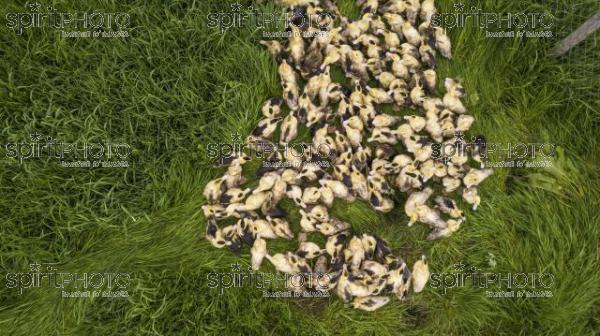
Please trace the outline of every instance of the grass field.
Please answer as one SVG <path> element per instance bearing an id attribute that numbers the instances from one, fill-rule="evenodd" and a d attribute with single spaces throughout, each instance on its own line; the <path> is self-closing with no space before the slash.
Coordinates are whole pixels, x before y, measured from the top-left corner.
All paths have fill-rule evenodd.
<path id="1" fill-rule="evenodd" d="M 71 38 L 61 36 L 60 28 L 29 28 L 19 35 L 5 25 L 7 13 L 30 13 L 30 8 L 12 0 L 3 4 L 0 40 L 0 251 L 0 335 L 177 335 L 181 334 L 258 335 L 400 335 L 516 335 L 588 335 L 600 333 L 600 38 L 599 32 L 559 60 L 548 56 L 553 45 L 600 9 L 597 0 L 464 1 L 487 12 L 548 12 L 555 15 L 552 38 L 488 38 L 484 30 L 471 25 L 449 30 L 456 58 L 440 63 L 439 77 L 459 77 L 468 91 L 467 106 L 476 119 L 471 135 L 484 134 L 491 143 L 553 143 L 559 148 L 550 168 L 500 168 L 481 186 L 482 204 L 454 236 L 434 243 L 426 240 L 427 228 L 417 225 L 409 228 L 401 207 L 386 215 L 375 213 L 366 203 L 336 204 L 332 214 L 352 222 L 354 232 L 371 232 L 387 239 L 397 253 L 412 263 L 426 253 L 433 273 L 453 273 L 457 262 L 493 273 L 551 273 L 554 277 L 550 298 L 489 298 L 484 292 L 503 290 L 500 286 L 450 288 L 444 296 L 432 286 L 400 303 L 397 299 L 374 313 L 352 310 L 337 298 L 262 298 L 262 290 L 248 286 L 224 289 L 223 293 L 208 287 L 208 274 L 230 272 L 232 263 L 249 264 L 249 249 L 245 248 L 240 259 L 228 251 L 215 249 L 204 239 L 205 223 L 200 207 L 204 202 L 201 192 L 207 181 L 222 174 L 208 159 L 207 143 L 232 143 L 232 133 L 247 135 L 261 117 L 257 109 L 266 98 L 280 94 L 275 60 L 257 43 L 261 33 L 247 28 L 232 28 L 224 32 L 206 26 L 208 13 L 229 11 L 232 1 L 132 1 L 96 0 L 81 2 L 54 1 L 40 4 L 68 12 L 122 12 L 130 15 L 129 38 Z M 4 275 L 29 272 L 33 263 L 59 263 L 58 270 L 71 273 L 129 273 L 128 298 L 63 298 L 60 288 L 26 288 L 20 295 Z M 34 132 L 70 143 L 127 143 L 132 148 L 128 168 L 64 168 L 57 158 L 39 157 L 19 161 L 10 157 L 5 144 L 30 142 Z M 350 1 L 344 0 L 341 7 L 347 14 L 357 14 Z M 439 0 L 443 12 L 453 12 L 452 2 Z M 274 5 L 256 7 L 264 12 L 276 10 Z M 264 272 L 275 272 L 266 262 Z"/>

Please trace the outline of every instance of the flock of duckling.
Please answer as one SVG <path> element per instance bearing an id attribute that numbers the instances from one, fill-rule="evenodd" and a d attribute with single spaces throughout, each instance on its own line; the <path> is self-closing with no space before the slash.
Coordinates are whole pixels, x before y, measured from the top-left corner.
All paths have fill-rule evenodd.
<path id="1" fill-rule="evenodd" d="M 437 96 L 436 56 L 438 52 L 449 60 L 452 56 L 450 40 L 443 29 L 431 25 L 431 18 L 436 12 L 433 0 L 357 0 L 363 11 L 359 19 L 352 21 L 342 16 L 332 0 L 281 0 L 291 15 L 325 18 L 324 12 L 337 19 L 326 23 L 318 20 L 288 27 L 291 33 L 286 42 L 260 41 L 280 62 L 278 70 L 283 90 L 282 97 L 268 99 L 260 109 L 264 117 L 246 139 L 248 147 L 258 150 L 269 144 L 279 128 L 279 145 L 289 144 L 296 139 L 301 125 L 310 129 L 316 154 L 298 153 L 290 146 L 283 152 L 273 151 L 256 173 L 260 178 L 256 188 L 242 188 L 247 181 L 241 169 L 251 158 L 243 153 L 226 158 L 221 162 L 228 166 L 225 175 L 207 183 L 204 194 L 208 204 L 202 207 L 207 220 L 206 238 L 217 248 L 227 247 L 239 255 L 243 244 L 251 246 L 251 267 L 257 271 L 265 258 L 281 273 L 311 275 L 310 280 L 291 289 L 335 290 L 338 296 L 356 308 L 371 311 L 387 304 L 391 293 L 404 300 L 411 285 L 414 292 L 422 291 L 429 277 L 429 269 L 424 256 L 413 265 L 412 272 L 402 259 L 392 254 L 389 244 L 381 238 L 366 234 L 351 236 L 349 223 L 330 216 L 328 210 L 336 197 L 351 203 L 358 198 L 369 202 L 375 210 L 386 213 L 395 207 L 392 195 L 396 189 L 406 195 L 404 210 L 409 219 L 408 226 L 420 222 L 433 229 L 427 238 L 431 240 L 450 236 L 466 219 L 450 194 L 459 191 L 463 199 L 475 209 L 481 203 L 476 187 L 493 172 L 486 169 L 476 149 L 466 154 L 459 151 L 444 161 L 432 157 L 432 144 L 467 145 L 460 133 L 468 131 L 474 120 L 461 101 L 466 92 L 459 81 L 449 78 L 444 81 L 445 93 L 441 98 Z M 294 236 L 286 213 L 276 205 L 284 198 L 289 198 L 298 206 L 301 217 L 298 249 L 294 252 L 269 254 L 266 241 L 280 238 L 292 240 Z M 332 66 L 340 66 L 351 84 L 349 88 L 333 81 L 330 71 Z M 401 117 L 381 112 L 380 105 L 390 104 L 394 110 L 413 109 L 414 114 Z M 326 235 L 325 248 L 307 240 L 307 234 L 314 232 Z M 217 220 L 236 218 L 236 223 L 219 228 Z M 430 182 L 441 184 L 442 194 L 434 197 Z M 479 162 L 479 169 L 468 167 L 469 156 Z M 330 159 L 332 168 L 318 164 L 323 157 Z M 282 118 L 285 108 L 290 111 Z"/>

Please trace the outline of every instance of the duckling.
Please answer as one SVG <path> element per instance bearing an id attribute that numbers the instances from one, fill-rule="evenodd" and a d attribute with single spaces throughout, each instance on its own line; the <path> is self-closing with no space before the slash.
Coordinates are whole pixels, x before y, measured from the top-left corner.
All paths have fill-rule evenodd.
<path id="1" fill-rule="evenodd" d="M 369 58 L 366 65 L 367 67 L 367 71 L 374 77 L 386 70 L 386 63 L 382 60 L 379 58 Z"/>
<path id="2" fill-rule="evenodd" d="M 379 88 L 374 88 L 367 86 L 368 97 L 373 101 L 378 104 L 392 103 L 393 101 L 392 97 L 383 89 Z"/>
<path id="3" fill-rule="evenodd" d="M 348 302 L 352 299 L 352 295 L 347 291 L 347 287 L 349 284 L 349 274 L 346 263 L 342 266 L 342 270 L 341 274 L 338 279 L 336 289 L 336 293 L 344 302 Z"/>
<path id="4" fill-rule="evenodd" d="M 262 114 L 267 118 L 275 118 L 279 116 L 281 112 L 281 107 L 283 103 L 283 102 L 282 98 L 278 97 L 268 99 L 262 106 L 261 109 Z"/>
<path id="5" fill-rule="evenodd" d="M 455 130 L 463 133 L 469 130 L 474 121 L 474 117 L 469 115 L 463 114 L 459 115 L 456 121 L 456 125 Z"/>
<path id="6" fill-rule="evenodd" d="M 419 222 L 426 224 L 432 228 L 437 229 L 444 229 L 447 225 L 440 215 L 439 211 L 431 208 L 426 205 L 419 205 L 416 210 Z"/>
<path id="7" fill-rule="evenodd" d="M 297 270 L 290 262 L 289 257 L 290 259 L 291 252 L 287 252 L 286 254 L 278 253 L 271 256 L 268 252 L 265 256 L 273 265 L 277 271 L 284 273 L 289 273 L 287 274 L 293 273 Z"/>
<path id="8" fill-rule="evenodd" d="M 421 292 L 424 288 L 430 277 L 430 273 L 426 259 L 427 258 L 423 255 L 420 260 L 419 260 L 413 265 L 412 276 L 412 286 L 415 293 Z"/>
<path id="9" fill-rule="evenodd" d="M 250 211 L 256 210 L 261 208 L 264 204 L 266 204 L 270 202 L 272 198 L 272 193 L 270 192 L 259 192 L 257 193 L 253 193 L 248 196 L 245 201 L 244 205 L 243 210 Z"/>
<path id="10" fill-rule="evenodd" d="M 442 179 L 442 182 L 445 189 L 444 190 L 445 193 L 450 193 L 454 191 L 459 188 L 461 184 L 461 180 L 453 177 L 447 176 Z"/>
<path id="11" fill-rule="evenodd" d="M 395 131 L 393 131 L 386 127 L 377 127 L 379 128 L 374 128 L 370 138 L 366 142 L 376 142 L 382 144 L 386 144 L 393 145 L 397 144 L 398 140 L 397 140 Z"/>
<path id="12" fill-rule="evenodd" d="M 391 88 L 390 87 L 391 82 L 395 80 L 397 78 L 391 72 L 385 71 L 375 76 L 376 79 L 383 88 L 387 89 Z"/>
<path id="13" fill-rule="evenodd" d="M 428 187 L 421 191 L 417 192 L 417 191 L 410 193 L 406 201 L 404 208 L 406 215 L 410 218 L 408 226 L 412 226 L 416 222 L 418 218 L 417 207 L 425 204 L 429 198 L 433 194 L 433 190 Z"/>
<path id="14" fill-rule="evenodd" d="M 330 236 L 327 238 L 326 247 L 326 252 L 332 257 L 337 257 L 339 253 L 343 250 L 345 245 L 348 238 L 348 235 L 345 233 L 338 233 L 338 234 Z"/>
<path id="15" fill-rule="evenodd" d="M 396 124 L 400 119 L 399 117 L 390 115 L 388 114 L 378 114 L 372 121 L 370 126 L 377 128 L 385 128 L 390 127 Z"/>
<path id="16" fill-rule="evenodd" d="M 443 229 L 436 229 L 434 230 L 428 235 L 427 240 L 434 240 L 446 237 L 448 237 L 459 229 L 462 222 L 463 222 L 463 218 L 457 220 L 451 219 L 450 218 L 447 222 L 447 227 Z"/>
<path id="17" fill-rule="evenodd" d="M 303 232 L 310 233 L 308 232 L 313 232 L 317 231 L 317 224 L 319 224 L 319 222 L 315 219 L 309 216 L 308 215 L 304 210 L 300 209 L 301 218 L 300 222 L 300 226 Z"/>
<path id="18" fill-rule="evenodd" d="M 350 142 L 346 136 L 342 133 L 337 130 L 335 132 L 335 140 L 336 148 L 337 152 L 342 153 L 352 150 L 352 147 Z"/>
<path id="19" fill-rule="evenodd" d="M 362 262 L 365 258 L 365 252 L 364 247 L 360 238 L 355 236 L 350 239 L 347 247 L 344 251 L 345 259 L 349 262 L 350 270 L 357 270 L 360 266 Z"/>
<path id="20" fill-rule="evenodd" d="M 223 193 L 228 189 L 222 178 L 218 178 L 208 182 L 205 187 L 203 191 L 203 195 L 207 200 L 210 205 L 218 201 Z"/>
<path id="21" fill-rule="evenodd" d="M 406 192 L 412 189 L 418 189 L 422 187 L 423 183 L 422 176 L 419 170 L 415 166 L 415 165 L 411 163 L 403 168 L 401 170 L 394 181 L 396 186 L 398 187 L 401 192 Z"/>
<path id="22" fill-rule="evenodd" d="M 228 189 L 225 193 L 223 193 L 219 199 L 219 202 L 222 204 L 238 203 L 242 201 L 252 190 L 249 188 L 244 189 L 244 190 L 238 188 Z"/>
<path id="23" fill-rule="evenodd" d="M 392 65 L 391 69 L 394 76 L 400 79 L 408 80 L 410 77 L 409 69 L 402 58 L 397 54 L 389 52 L 386 53 L 386 58 L 392 61 Z"/>
<path id="24" fill-rule="evenodd" d="M 397 33 L 402 33 L 402 28 L 404 21 L 403 17 L 396 13 L 388 12 L 384 14 L 383 15 L 383 16 L 390 27 L 392 31 L 396 32 Z"/>
<path id="25" fill-rule="evenodd" d="M 412 102 L 415 106 L 422 106 L 425 96 L 425 94 L 422 85 L 418 82 L 417 82 L 410 92 L 410 98 Z"/>
<path id="26" fill-rule="evenodd" d="M 472 188 L 465 188 L 462 193 L 462 196 L 464 200 L 468 203 L 472 205 L 472 210 L 475 211 L 479 205 L 481 201 L 481 199 L 475 187 L 470 187 Z"/>
<path id="27" fill-rule="evenodd" d="M 302 258 L 309 259 L 313 259 L 317 257 L 318 257 L 324 253 L 326 253 L 326 250 L 322 249 L 316 244 L 312 242 L 302 242 L 299 246 L 295 253 L 298 256 Z"/>
<path id="28" fill-rule="evenodd" d="M 434 0 L 425 0 L 421 3 L 421 7 L 420 16 L 421 20 L 426 22 L 431 20 L 433 16 L 433 15 L 437 13 L 437 11 L 435 7 Z"/>
<path id="29" fill-rule="evenodd" d="M 408 115 L 410 116 L 404 116 L 404 120 L 406 120 L 411 129 L 416 133 L 420 132 L 426 125 L 426 119 L 420 116 L 412 115 Z"/>
<path id="30" fill-rule="evenodd" d="M 293 61 L 296 65 L 300 65 L 302 61 L 305 54 L 305 47 L 304 42 L 300 28 L 293 24 L 289 26 L 291 29 L 291 33 L 288 42 L 288 51 Z"/>
<path id="31" fill-rule="evenodd" d="M 284 101 L 290 110 L 294 111 L 298 110 L 299 88 L 295 82 L 283 82 L 282 85 Z"/>
<path id="32" fill-rule="evenodd" d="M 466 109 L 464 105 L 460 99 L 448 91 L 444 96 L 443 99 L 443 103 L 445 107 L 451 111 L 459 114 L 463 114 L 466 113 Z"/>
<path id="33" fill-rule="evenodd" d="M 266 247 L 266 242 L 263 238 L 258 237 L 254 242 L 251 249 L 251 266 L 253 271 L 258 271 L 267 252 Z"/>
<path id="34" fill-rule="evenodd" d="M 318 188 L 314 187 L 309 187 L 305 189 L 304 190 L 302 200 L 305 204 L 310 205 L 318 203 L 319 200 L 321 196 L 321 194 Z"/>
<path id="35" fill-rule="evenodd" d="M 275 235 L 284 239 L 289 240 L 293 239 L 294 235 L 291 229 L 289 223 L 285 219 L 281 218 L 272 218 L 271 216 L 267 216 L 266 219 L 269 223 Z"/>
<path id="36" fill-rule="evenodd" d="M 310 217 L 315 219 L 320 222 L 327 222 L 329 219 L 328 211 L 326 207 L 321 205 L 315 205 L 313 206 L 308 208 L 308 210 L 307 215 Z"/>
<path id="37" fill-rule="evenodd" d="M 376 13 L 379 7 L 379 0 L 361 0 L 357 1 L 357 3 L 361 8 L 362 6 L 362 12 L 365 13 L 369 13 L 373 14 Z"/>
<path id="38" fill-rule="evenodd" d="M 390 302 L 390 298 L 386 296 L 367 296 L 363 297 L 359 297 L 355 298 L 352 302 L 352 307 L 362 310 L 369 311 L 374 311 L 384 306 Z"/>
<path id="39" fill-rule="evenodd" d="M 435 172 L 435 166 L 433 160 L 429 159 L 425 160 L 417 154 L 415 161 L 420 161 L 421 163 L 419 167 L 420 172 L 423 177 L 423 181 L 426 182 L 434 176 Z M 423 148 L 422 148 L 418 150 L 423 150 Z"/>
<path id="40" fill-rule="evenodd" d="M 452 59 L 451 47 L 451 43 L 449 38 L 448 37 L 444 28 L 438 27 L 434 27 L 436 47 L 444 57 L 448 59 Z"/>
<path id="41" fill-rule="evenodd" d="M 293 84 L 295 87 L 297 84 L 297 76 L 295 71 L 294 70 L 285 59 L 281 62 L 281 63 L 278 68 L 278 71 L 282 85 L 284 83 Z"/>
<path id="42" fill-rule="evenodd" d="M 394 206 L 394 202 L 390 199 L 383 197 L 381 193 L 378 191 L 371 191 L 370 194 L 369 198 L 370 202 L 374 209 L 383 213 L 387 213 L 391 211 L 392 210 Z"/>
<path id="43" fill-rule="evenodd" d="M 222 248 L 226 246 L 226 243 L 222 231 L 218 228 L 216 220 L 210 217 L 207 222 L 206 233 L 206 238 L 214 247 L 218 248 Z"/>
<path id="44" fill-rule="evenodd" d="M 267 48 L 267 50 L 270 54 L 274 56 L 278 56 L 284 51 L 284 47 L 281 44 L 281 43 L 275 40 L 271 40 L 267 41 L 266 40 L 262 40 L 258 42 Z"/>
<path id="45" fill-rule="evenodd" d="M 259 181 L 258 185 L 252 192 L 252 194 L 262 193 L 263 192 L 271 190 L 277 181 L 281 179 L 280 173 L 274 172 L 264 174 Z"/>
<path id="46" fill-rule="evenodd" d="M 305 258 L 300 257 L 294 253 L 288 252 L 288 259 L 290 264 L 296 272 L 303 273 L 301 274 L 307 275 L 312 273 L 312 271 Z"/>
<path id="47" fill-rule="evenodd" d="M 368 81 L 369 79 L 369 75 L 367 70 L 366 61 L 363 54 L 358 50 L 353 50 L 347 55 L 346 70 L 345 68 L 347 74 L 351 74 L 352 76 L 361 80 Z"/>
<path id="48" fill-rule="evenodd" d="M 375 32 L 379 35 L 382 35 L 384 39 L 384 45 L 387 50 L 396 50 L 400 47 L 401 43 L 400 38 L 396 32 L 387 30 L 382 30 Z"/>
<path id="49" fill-rule="evenodd" d="M 431 69 L 430 69 L 423 71 L 423 76 L 422 76 L 425 86 L 425 87 L 429 93 L 435 94 L 436 90 L 436 88 L 437 76 L 435 71 Z"/>
<path id="50" fill-rule="evenodd" d="M 353 165 L 351 169 L 350 179 L 352 184 L 352 190 L 360 197 L 366 200 L 369 196 L 367 185 L 366 177 L 364 176 L 362 172 Z"/>
<path id="51" fill-rule="evenodd" d="M 463 212 L 459 209 L 456 203 L 453 199 L 447 197 L 439 196 L 435 198 L 436 208 L 449 215 L 454 218 L 459 218 L 463 216 Z"/>
<path id="52" fill-rule="evenodd" d="M 366 258 L 371 260 L 374 256 L 377 244 L 377 242 L 376 238 L 372 236 L 367 234 L 363 234 L 360 239 L 361 239 L 365 253 Z M 372 268 L 376 268 L 376 263 L 371 261 L 370 264 L 367 264 Z M 367 265 L 363 264 L 363 268 L 367 266 Z M 378 273 L 383 273 L 381 272 L 375 272 Z"/>
<path id="53" fill-rule="evenodd" d="M 409 54 L 403 54 L 402 57 L 403 64 L 406 66 L 411 74 L 415 74 L 420 70 L 422 66 L 418 58 L 413 56 Z"/>
<path id="54" fill-rule="evenodd" d="M 203 210 L 204 216 L 208 218 L 221 219 L 225 218 L 229 216 L 224 206 L 219 204 L 214 204 L 216 205 L 204 205 L 200 208 Z"/>
<path id="55" fill-rule="evenodd" d="M 409 22 L 413 25 L 415 24 L 421 8 L 421 5 L 420 0 L 406 0 L 407 4 L 406 12 L 406 16 Z"/>
<path id="56" fill-rule="evenodd" d="M 280 140 L 279 142 L 282 144 L 286 144 L 292 141 L 297 137 L 298 131 L 298 120 L 295 116 L 293 112 L 290 112 L 283 120 L 281 125 Z"/>
<path id="57" fill-rule="evenodd" d="M 405 13 L 408 6 L 407 2 L 403 0 L 390 0 L 386 2 L 386 5 L 382 8 L 383 10 L 384 16 L 389 13 L 396 14 L 403 14 Z"/>
<path id="58" fill-rule="evenodd" d="M 471 187 L 479 185 L 482 181 L 491 175 L 492 175 L 493 171 L 494 170 L 488 169 L 484 169 L 480 170 L 472 168 L 463 178 L 463 182 L 466 188 L 471 188 Z"/>
<path id="59" fill-rule="evenodd" d="M 333 45 L 328 45 L 325 50 L 325 57 L 324 57 L 322 65 L 320 67 L 321 70 L 325 69 L 326 67 L 339 62 L 341 59 L 341 54 L 339 48 Z"/>
<path id="60" fill-rule="evenodd" d="M 402 33 L 406 39 L 408 43 L 412 44 L 412 45 L 417 47 L 421 44 L 422 38 L 421 40 L 421 36 L 419 33 L 409 21 L 404 21 L 402 25 Z"/>
<path id="61" fill-rule="evenodd" d="M 251 229 L 253 233 L 256 237 L 261 237 L 265 239 L 274 239 L 279 238 L 273 229 L 272 225 L 266 220 L 262 219 L 255 219 L 257 220 L 253 220 L 251 225 Z"/>
<path id="62" fill-rule="evenodd" d="M 378 191 L 383 194 L 391 194 L 394 192 L 385 178 L 385 175 L 373 170 L 368 173 L 367 182 L 369 192 L 373 190 Z"/>
<path id="63" fill-rule="evenodd" d="M 350 193 L 348 187 L 342 182 L 336 180 L 328 179 L 322 179 L 318 181 L 323 187 L 328 189 L 332 191 L 334 196 L 341 199 L 351 202 L 354 201 L 354 197 Z"/>

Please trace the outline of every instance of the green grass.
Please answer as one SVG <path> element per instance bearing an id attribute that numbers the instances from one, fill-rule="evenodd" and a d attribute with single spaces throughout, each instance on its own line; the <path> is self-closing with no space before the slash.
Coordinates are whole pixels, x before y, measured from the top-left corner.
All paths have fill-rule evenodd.
<path id="1" fill-rule="evenodd" d="M 218 334 L 222 335 L 355 334 L 363 335 L 494 334 L 588 335 L 600 332 L 599 212 L 600 72 L 598 33 L 559 60 L 547 56 L 555 43 L 600 9 L 594 0 L 568 1 L 480 1 L 485 12 L 548 11 L 556 15 L 553 39 L 486 38 L 484 31 L 471 26 L 450 30 L 455 60 L 442 62 L 438 77 L 460 77 L 468 92 L 467 106 L 476 119 L 471 135 L 481 133 L 494 143 L 550 142 L 561 148 L 551 168 L 499 169 L 481 186 L 482 205 L 453 237 L 437 242 L 426 241 L 427 230 L 421 226 L 406 227 L 407 220 L 400 208 L 387 215 L 376 214 L 365 203 L 336 204 L 333 214 L 352 221 L 355 232 L 372 232 L 389 240 L 395 251 L 411 263 L 424 253 L 429 256 L 431 272 L 452 272 L 459 261 L 487 272 L 554 273 L 553 298 L 485 298 L 485 289 L 467 287 L 450 289 L 446 295 L 431 287 L 401 303 L 396 300 L 373 314 L 346 308 L 339 299 L 286 299 L 262 298 L 262 290 L 250 287 L 225 289 L 223 294 L 208 287 L 207 277 L 210 272 L 228 272 L 232 263 L 249 264 L 247 247 L 240 258 L 225 250 L 214 249 L 205 239 L 201 191 L 208 180 L 223 173 L 211 167 L 206 148 L 208 142 L 231 142 L 232 133 L 247 134 L 259 119 L 258 107 L 268 97 L 280 94 L 275 61 L 257 43 L 260 33 L 244 28 L 222 32 L 207 27 L 206 14 L 230 10 L 230 1 L 130 1 L 95 0 L 79 4 L 53 0 L 52 6 L 63 11 L 129 12 L 132 19 L 129 39 L 64 39 L 56 29 L 31 29 L 18 36 L 1 24 L 0 47 L 0 143 L 25 142 L 34 131 L 68 142 L 119 142 L 131 144 L 130 168 L 63 168 L 57 159 L 33 158 L 21 164 L 7 157 L 2 146 L 0 170 L 0 335 Z M 59 262 L 62 272 L 126 272 L 132 275 L 128 298 L 61 298 L 60 289 L 30 288 L 20 295 L 6 286 L 5 273 L 25 272 L 33 262 Z M 29 12 L 28 8 L 9 0 L 0 13 Z M 342 11 L 353 12 L 351 1 L 343 1 Z M 454 10 L 448 0 L 440 5 L 445 12 Z M 490 266 L 489 255 L 495 256 L 496 266 Z M 265 262 L 264 271 L 274 271 Z"/>

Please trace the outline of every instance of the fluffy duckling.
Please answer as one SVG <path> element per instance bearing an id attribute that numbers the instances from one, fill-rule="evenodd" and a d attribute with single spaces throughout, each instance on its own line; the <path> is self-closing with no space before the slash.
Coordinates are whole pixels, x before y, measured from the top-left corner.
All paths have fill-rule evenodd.
<path id="1" fill-rule="evenodd" d="M 463 222 L 463 218 L 457 220 L 453 219 L 449 219 L 447 222 L 447 227 L 443 229 L 436 229 L 429 234 L 427 238 L 429 240 L 436 240 L 442 238 L 448 237 L 459 229 L 462 222 Z"/>
<path id="2" fill-rule="evenodd" d="M 412 286 L 415 293 L 421 292 L 424 288 L 430 277 L 430 273 L 426 259 L 427 258 L 423 255 L 420 260 L 419 260 L 413 265 L 412 276 Z"/>
<path id="3" fill-rule="evenodd" d="M 390 212 L 393 208 L 394 206 L 394 202 L 390 199 L 383 197 L 383 195 L 378 191 L 374 190 L 370 192 L 369 200 L 371 204 L 374 209 L 381 212 L 386 213 Z"/>
<path id="4" fill-rule="evenodd" d="M 294 238 L 294 235 L 290 227 L 289 222 L 282 218 L 272 218 L 271 216 L 267 216 L 266 218 L 276 236 L 280 237 L 287 240 L 290 240 Z"/>
<path id="5" fill-rule="evenodd" d="M 448 59 L 452 59 L 451 47 L 451 43 L 449 38 L 448 37 L 444 28 L 438 27 L 434 27 L 435 39 L 436 47 L 444 57 Z"/>
<path id="6" fill-rule="evenodd" d="M 249 188 L 244 189 L 244 190 L 238 188 L 228 189 L 225 193 L 223 193 L 219 199 L 220 203 L 226 205 L 224 204 L 238 203 L 242 201 L 252 190 Z"/>
<path id="7" fill-rule="evenodd" d="M 435 71 L 432 69 L 428 69 L 424 71 L 423 70 L 423 74 L 422 78 L 426 88 L 428 92 L 434 94 L 436 91 L 437 76 Z"/>
<path id="8" fill-rule="evenodd" d="M 424 0 L 421 4 L 420 17 L 423 22 L 431 21 L 433 15 L 437 13 L 435 6 L 434 0 Z"/>
<path id="9" fill-rule="evenodd" d="M 436 208 L 443 212 L 444 213 L 449 215 L 454 218 L 459 218 L 463 216 L 463 212 L 459 209 L 456 203 L 453 199 L 447 197 L 441 196 L 439 196 L 435 198 Z"/>
<path id="10" fill-rule="evenodd" d="M 412 115 L 408 115 L 410 116 L 404 116 L 404 120 L 406 120 L 411 128 L 415 133 L 417 133 L 424 129 L 426 125 L 426 119 L 420 116 Z"/>
<path id="11" fill-rule="evenodd" d="M 279 142 L 282 144 L 286 144 L 292 141 L 297 137 L 298 131 L 298 120 L 295 116 L 293 112 L 290 112 L 283 120 L 281 125 L 280 140 Z"/>
<path id="12" fill-rule="evenodd" d="M 415 106 L 422 106 L 423 102 L 425 98 L 425 93 L 422 86 L 418 80 L 416 84 L 411 90 L 410 93 L 410 98 L 412 102 Z"/>
<path id="13" fill-rule="evenodd" d="M 408 43 L 412 44 L 412 45 L 417 47 L 420 46 L 422 40 L 421 36 L 415 27 L 408 21 L 404 21 L 402 25 L 402 33 L 406 39 Z"/>
<path id="14" fill-rule="evenodd" d="M 221 219 L 229 217 L 230 215 L 224 206 L 219 204 L 216 204 L 212 205 L 205 205 L 200 208 L 203 210 L 204 216 L 208 218 Z"/>
<path id="15" fill-rule="evenodd" d="M 464 200 L 468 203 L 472 205 L 472 209 L 475 211 L 479 205 L 481 201 L 481 200 L 480 196 L 479 196 L 476 188 L 472 187 L 473 188 L 465 188 L 462 193 L 462 196 Z"/>
<path id="16" fill-rule="evenodd" d="M 220 198 L 223 193 L 228 189 L 222 178 L 218 178 L 208 182 L 203 191 L 203 196 L 208 200 L 209 204 L 213 204 L 217 202 Z"/>
<path id="17" fill-rule="evenodd" d="M 350 268 L 352 270 L 357 270 L 365 258 L 365 252 L 364 247 L 360 238 L 354 235 L 350 240 L 346 249 L 344 250 L 345 260 L 349 262 Z"/>
<path id="18" fill-rule="evenodd" d="M 460 187 L 461 183 L 461 180 L 453 177 L 447 176 L 442 179 L 442 182 L 445 189 L 444 190 L 445 193 L 451 193 Z"/>
<path id="19" fill-rule="evenodd" d="M 472 168 L 464 177 L 463 179 L 463 183 L 467 189 L 478 185 L 485 179 L 491 175 L 492 175 L 493 171 L 494 170 L 488 169 L 484 169 L 480 170 Z"/>
<path id="20" fill-rule="evenodd" d="M 382 144 L 386 144 L 393 145 L 397 144 L 398 140 L 395 132 L 386 127 L 381 127 L 377 128 L 374 128 L 372 132 L 371 137 L 366 142 L 376 142 Z"/>
<path id="21" fill-rule="evenodd" d="M 213 218 L 209 218 L 207 222 L 206 233 L 206 238 L 214 247 L 218 248 L 222 248 L 226 246 L 226 243 L 222 231 L 218 228 L 217 223 Z"/>
<path id="22" fill-rule="evenodd" d="M 266 242 L 263 238 L 258 237 L 254 242 L 251 249 L 251 266 L 253 271 L 255 271 L 259 270 L 260 266 L 261 265 L 264 258 L 267 253 L 266 246 Z"/>
<path id="23" fill-rule="evenodd" d="M 326 244 L 326 251 L 330 256 L 334 258 L 338 256 L 339 253 L 343 250 L 348 238 L 348 234 L 342 232 L 328 237 Z"/>
<path id="24" fill-rule="evenodd" d="M 261 237 L 265 239 L 274 239 L 279 238 L 273 229 L 273 227 L 267 220 L 261 219 L 257 219 L 252 221 L 251 225 L 251 229 L 253 233 L 256 237 Z"/>
<path id="25" fill-rule="evenodd" d="M 285 254 L 279 253 L 273 255 L 267 254 L 265 255 L 267 259 L 271 262 L 277 271 L 288 274 L 293 273 L 298 270 L 290 263 L 290 258 L 292 254 L 290 251 Z"/>
<path id="26" fill-rule="evenodd" d="M 323 249 L 322 249 L 316 244 L 312 242 L 304 242 L 300 243 L 299 248 L 295 251 L 296 255 L 302 258 L 309 259 L 313 259 L 321 255 L 327 251 Z"/>
<path id="27" fill-rule="evenodd" d="M 279 97 L 269 98 L 262 106 L 261 109 L 262 114 L 267 118 L 275 118 L 279 116 L 281 112 L 281 107 L 283 103 L 283 99 Z"/>
<path id="28" fill-rule="evenodd" d="M 428 187 L 423 190 L 418 192 L 417 191 L 410 193 L 406 201 L 404 208 L 406 215 L 410 218 L 408 226 L 412 226 L 416 222 L 418 218 L 417 207 L 425 204 L 429 198 L 433 194 L 433 190 Z"/>

